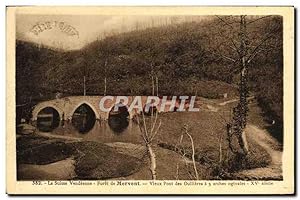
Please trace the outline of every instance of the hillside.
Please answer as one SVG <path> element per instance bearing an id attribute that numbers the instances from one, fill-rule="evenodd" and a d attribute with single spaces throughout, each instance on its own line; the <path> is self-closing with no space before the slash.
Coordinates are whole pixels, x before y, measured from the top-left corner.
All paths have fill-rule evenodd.
<path id="1" fill-rule="evenodd" d="M 215 54 L 216 49 L 230 55 L 234 55 L 228 44 L 228 38 L 218 36 L 217 32 L 223 29 L 223 25 L 213 21 L 206 22 L 187 23 L 151 28 L 124 33 L 108 37 L 102 40 L 96 41 L 77 51 L 65 52 L 44 47 L 38 47 L 34 44 L 17 40 L 16 50 L 17 54 L 16 60 L 17 64 L 17 104 L 29 103 L 30 98 L 33 102 L 54 97 L 55 93 L 59 92 L 65 95 L 83 95 L 83 77 L 86 76 L 87 95 L 104 95 L 104 79 L 108 80 L 106 94 L 113 95 L 151 95 L 151 76 L 157 77 L 159 85 L 159 95 L 196 95 L 211 98 L 220 98 L 224 92 L 232 96 L 237 96 L 236 84 L 239 76 L 237 65 Z M 282 30 L 279 28 L 254 59 L 249 69 L 251 90 L 256 93 L 262 108 L 270 120 L 275 120 L 282 124 L 283 65 L 282 46 Z M 282 19 L 278 17 L 271 17 L 258 23 L 249 28 L 251 42 L 258 43 L 259 37 L 272 26 L 282 26 Z"/>

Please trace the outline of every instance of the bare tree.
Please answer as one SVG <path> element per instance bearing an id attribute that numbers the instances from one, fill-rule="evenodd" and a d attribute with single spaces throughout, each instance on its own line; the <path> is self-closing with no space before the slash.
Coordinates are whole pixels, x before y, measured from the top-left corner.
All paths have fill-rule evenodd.
<path id="1" fill-rule="evenodd" d="M 193 167 L 195 174 L 196 181 L 197 180 L 199 180 L 198 169 L 197 171 L 195 156 L 195 150 L 194 141 L 190 133 L 189 132 L 188 127 L 189 126 L 185 125 L 184 124 L 183 133 L 189 137 L 191 143 L 192 153 L 192 159 Z"/>
<path id="2" fill-rule="evenodd" d="M 141 135 L 142 139 L 143 137 L 144 144 L 147 150 L 148 155 L 150 162 L 150 170 L 152 177 L 153 181 L 157 179 L 156 166 L 157 168 L 156 156 L 155 152 L 153 148 L 153 141 L 156 136 L 158 133 L 161 126 L 161 119 L 157 124 L 158 116 L 158 111 L 154 113 L 154 109 L 151 109 L 150 123 L 146 118 L 142 109 L 141 114 L 141 120 L 139 116 L 137 116 L 137 122 L 140 129 Z M 155 89 L 155 85 L 153 76 L 151 76 L 152 78 L 152 94 L 154 97 Z M 158 85 L 157 88 L 157 93 L 158 91 Z"/>
<path id="3" fill-rule="evenodd" d="M 104 96 L 106 96 L 107 92 L 107 60 L 106 58 L 104 65 Z"/>
<path id="4" fill-rule="evenodd" d="M 251 62 L 262 50 L 267 41 L 273 37 L 273 33 L 277 31 L 278 27 L 276 26 L 270 30 L 262 36 L 255 35 L 258 38 L 252 38 L 252 42 L 250 44 L 250 33 L 248 27 L 255 23 L 259 21 L 270 17 L 271 16 L 253 17 L 248 17 L 252 19 L 249 22 L 246 15 L 242 15 L 238 17 L 228 16 L 215 16 L 218 20 L 228 31 L 224 33 L 218 31 L 217 35 L 220 37 L 224 37 L 225 39 L 223 43 L 218 45 L 218 49 L 211 51 L 211 53 L 220 57 L 230 62 L 234 65 L 238 66 L 237 69 L 240 75 L 239 84 L 239 101 L 237 106 L 233 108 L 233 117 L 230 123 L 227 124 L 227 131 L 230 140 L 234 136 L 236 136 L 240 147 L 246 157 L 249 151 L 245 132 L 245 128 L 247 123 L 248 107 L 247 97 L 249 93 L 248 82 L 248 69 Z M 230 52 L 231 55 L 226 54 L 225 52 Z M 230 148 L 232 148 L 231 143 L 229 141 Z M 221 49 L 222 47 L 222 46 L 228 50 Z"/>
<path id="5" fill-rule="evenodd" d="M 198 172 L 196 158 L 195 160 L 196 155 L 196 151 L 193 138 L 189 131 L 189 128 L 187 124 L 184 124 L 182 130 L 181 135 L 180 137 L 178 145 L 177 143 L 174 150 L 181 154 L 183 160 L 185 164 L 185 169 L 184 169 L 192 180 L 199 180 L 199 176 Z M 178 181 L 180 179 L 179 174 L 179 167 L 180 169 L 179 161 L 176 165 L 176 173 L 175 177 Z M 185 138 L 187 138 L 191 144 L 191 146 L 187 148 L 188 150 L 187 152 L 186 149 L 183 144 Z M 192 166 L 193 170 L 190 170 L 190 166 L 192 163 Z M 190 153 L 190 147 L 191 148 L 191 151 Z M 191 158 L 191 162 L 190 160 Z"/>

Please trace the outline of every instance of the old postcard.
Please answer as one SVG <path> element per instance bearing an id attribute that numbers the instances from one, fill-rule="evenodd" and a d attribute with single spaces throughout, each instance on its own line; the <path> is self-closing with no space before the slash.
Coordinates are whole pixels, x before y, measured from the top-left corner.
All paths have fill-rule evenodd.
<path id="1" fill-rule="evenodd" d="M 7 7 L 7 194 L 156 194 L 183 194 L 187 195 L 216 194 L 294 194 L 294 11 L 294 7 L 49 7 Z"/>

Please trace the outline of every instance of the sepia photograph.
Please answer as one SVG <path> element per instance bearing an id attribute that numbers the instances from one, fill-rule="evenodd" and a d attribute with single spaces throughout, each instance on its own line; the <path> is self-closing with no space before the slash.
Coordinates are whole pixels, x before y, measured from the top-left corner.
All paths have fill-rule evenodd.
<path id="1" fill-rule="evenodd" d="M 293 176 L 284 176 L 284 169 L 293 174 L 294 160 L 285 161 L 284 156 L 293 159 L 293 104 L 289 105 L 292 109 L 291 121 L 287 121 L 287 116 L 284 112 L 291 109 L 284 107 L 284 97 L 293 98 L 294 92 L 285 91 L 286 82 L 293 85 L 293 70 L 293 57 L 286 57 L 286 43 L 293 39 L 293 7 L 283 7 L 289 16 L 272 12 L 272 8 L 265 8 L 266 12 L 230 12 L 226 13 L 188 12 L 179 13 L 166 11 L 150 12 L 119 12 L 127 8 L 114 9 L 102 8 L 105 12 L 80 12 L 79 8 L 72 10 L 66 8 L 66 12 L 49 12 L 44 8 L 39 12 L 31 12 L 29 7 L 10 8 L 15 23 L 8 40 L 13 53 L 11 55 L 14 65 L 6 66 L 15 72 L 12 79 L 7 81 L 12 84 L 10 107 L 14 112 L 10 125 L 13 132 L 8 132 L 14 152 L 8 152 L 15 163 L 15 181 L 28 183 L 32 186 L 44 185 L 82 186 L 97 185 L 111 181 L 118 185 L 169 186 L 181 181 L 184 186 L 203 186 L 212 182 L 219 187 L 231 180 L 233 185 L 243 185 L 245 191 L 253 182 L 270 187 L 286 181 L 293 185 Z M 137 11 L 143 8 L 130 8 Z"/>

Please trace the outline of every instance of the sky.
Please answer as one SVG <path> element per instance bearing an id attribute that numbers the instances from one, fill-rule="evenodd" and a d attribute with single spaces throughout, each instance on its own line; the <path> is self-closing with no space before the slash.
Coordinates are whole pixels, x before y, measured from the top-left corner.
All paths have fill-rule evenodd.
<path id="1" fill-rule="evenodd" d="M 97 39 L 101 39 L 110 34 L 115 33 L 126 32 L 137 29 L 142 29 L 155 26 L 159 26 L 172 23 L 180 23 L 186 21 L 196 21 L 203 20 L 204 16 L 130 16 L 86 15 L 33 15 L 27 14 L 25 15 L 17 15 L 16 20 L 16 38 L 27 41 L 31 41 L 36 43 L 67 50 L 81 49 L 85 45 Z M 45 21 L 52 28 L 42 29 L 43 31 L 36 32 L 36 30 L 42 30 L 37 28 L 45 25 Z M 67 33 L 59 27 L 71 27 L 72 31 Z"/>

